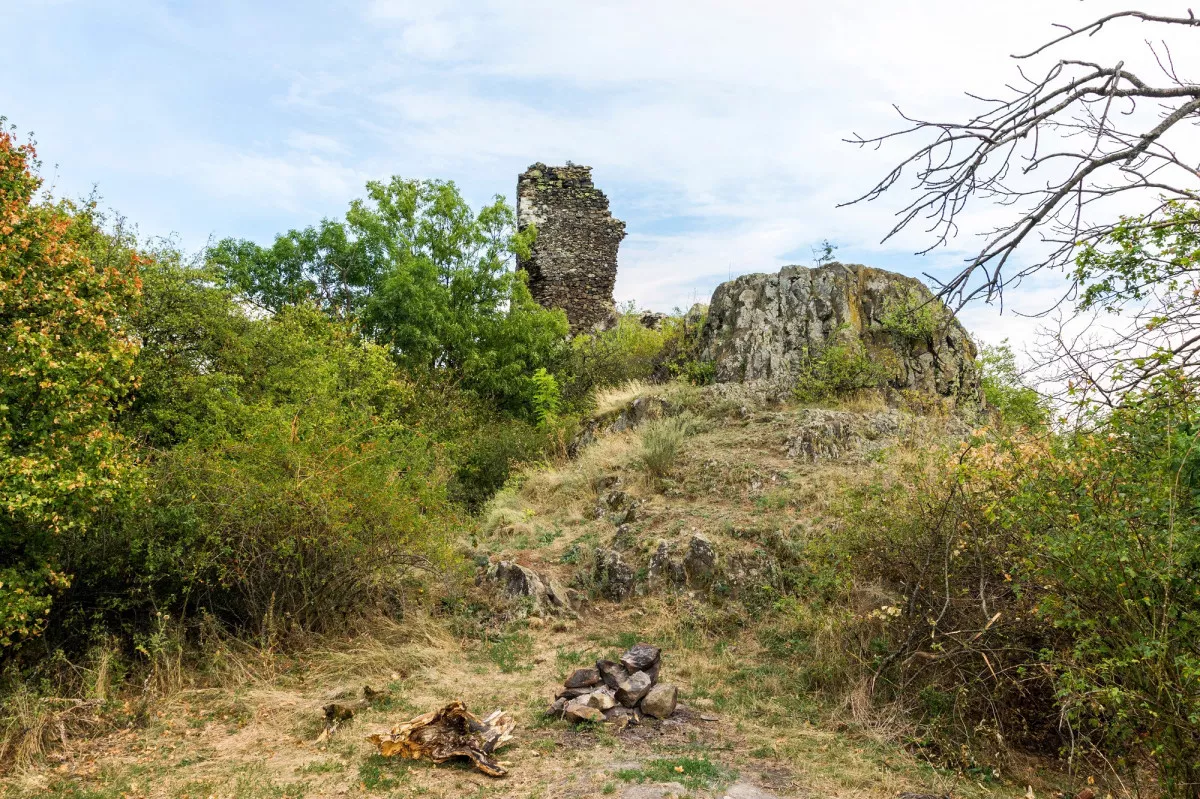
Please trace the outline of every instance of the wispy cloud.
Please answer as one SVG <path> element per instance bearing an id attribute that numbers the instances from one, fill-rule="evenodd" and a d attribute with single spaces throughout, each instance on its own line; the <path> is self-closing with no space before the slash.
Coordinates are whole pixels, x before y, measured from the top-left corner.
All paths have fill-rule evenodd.
<path id="1" fill-rule="evenodd" d="M 581 4 L 539 0 L 372 0 L 336 6 L 307 0 L 272 9 L 219 0 L 210 3 L 110 2 L 74 4 L 68 16 L 44 3 L 18 2 L 9 16 L 28 36 L 12 40 L 9 57 L 37 77 L 17 84 L 0 112 L 40 134 L 43 154 L 59 164 L 60 184 L 84 188 L 97 180 L 110 201 L 155 234 L 176 230 L 195 247 L 213 233 L 268 240 L 275 232 L 341 213 L 365 180 L 393 175 L 452 178 L 478 203 L 497 193 L 512 195 L 517 173 L 534 161 L 588 163 L 630 232 L 622 250 L 617 296 L 661 309 L 688 304 L 731 275 L 778 268 L 826 237 L 841 246 L 840 255 L 916 274 L 950 275 L 979 243 L 969 234 L 990 228 L 1007 212 L 978 203 L 963 219 L 963 236 L 929 258 L 910 257 L 929 242 L 917 229 L 880 244 L 906 200 L 903 184 L 881 203 L 837 209 L 894 164 L 904 147 L 861 151 L 841 141 L 853 132 L 880 133 L 899 123 L 892 102 L 928 117 L 957 117 L 973 104 L 962 91 L 1000 91 L 1015 75 L 1008 53 L 1046 38 L 1052 22 L 1091 18 L 1117 6 L 1116 1 L 1023 0 L 993 5 L 946 0 L 863 0 L 854 4 L 752 0 L 619 0 Z M 988 335 L 1025 336 L 1029 322 L 981 306 L 964 317 Z M 1085 44 L 1136 61 L 1144 51 L 1139 30 L 1108 29 Z M 1051 295 L 1055 280 L 1019 288 L 1008 301 L 1028 309 Z M 1182 72 L 1200 57 L 1193 49 L 1175 53 Z"/>

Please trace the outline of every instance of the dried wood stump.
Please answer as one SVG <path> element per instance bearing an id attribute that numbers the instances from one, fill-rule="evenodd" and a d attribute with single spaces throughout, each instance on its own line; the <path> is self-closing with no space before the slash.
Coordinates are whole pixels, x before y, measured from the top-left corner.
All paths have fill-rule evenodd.
<path id="1" fill-rule="evenodd" d="M 417 760 L 426 758 L 435 763 L 442 763 L 454 757 L 469 757 L 477 769 L 490 776 L 497 777 L 506 776 L 507 770 L 494 758 L 495 752 L 511 740 L 515 721 L 510 715 L 500 710 L 494 711 L 482 720 L 468 711 L 462 701 L 457 700 L 436 711 L 427 713 L 393 727 L 390 734 L 373 734 L 366 739 L 376 745 L 384 757 L 398 755 L 403 758 Z"/>

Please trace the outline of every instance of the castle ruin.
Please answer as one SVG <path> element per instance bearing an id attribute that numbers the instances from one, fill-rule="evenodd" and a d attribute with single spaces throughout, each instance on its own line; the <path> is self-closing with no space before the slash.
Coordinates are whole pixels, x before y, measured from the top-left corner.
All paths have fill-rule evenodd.
<path id="1" fill-rule="evenodd" d="M 616 276 L 618 247 L 625 234 L 625 223 L 610 215 L 608 198 L 593 185 L 590 167 L 569 163 L 565 166 L 550 167 L 537 162 L 519 176 L 517 192 L 517 222 L 519 230 L 535 224 L 538 233 L 530 258 L 518 260 L 518 267 L 527 271 L 531 295 L 544 307 L 564 309 L 573 333 L 591 330 L 609 320 L 613 313 L 613 292 Z"/>

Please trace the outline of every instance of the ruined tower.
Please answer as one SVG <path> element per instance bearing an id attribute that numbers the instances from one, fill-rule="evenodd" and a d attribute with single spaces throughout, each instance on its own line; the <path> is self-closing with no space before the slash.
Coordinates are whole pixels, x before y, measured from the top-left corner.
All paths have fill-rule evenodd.
<path id="1" fill-rule="evenodd" d="M 517 224 L 521 230 L 531 223 L 537 227 L 538 235 L 529 258 L 519 260 L 518 267 L 527 270 L 531 294 L 543 307 L 564 309 L 573 333 L 590 330 L 608 319 L 613 311 L 613 292 L 616 276 L 618 247 L 625 234 L 625 223 L 610 215 L 608 198 L 592 183 L 590 167 L 571 164 L 551 168 L 538 162 L 519 176 L 517 192 Z"/>

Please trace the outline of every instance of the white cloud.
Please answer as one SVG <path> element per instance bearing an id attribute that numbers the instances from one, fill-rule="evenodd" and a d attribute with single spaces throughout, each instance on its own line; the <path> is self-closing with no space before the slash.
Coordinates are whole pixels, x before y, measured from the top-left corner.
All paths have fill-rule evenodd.
<path id="1" fill-rule="evenodd" d="M 880 134 L 899 125 L 892 103 L 927 118 L 959 118 L 975 105 L 962 92 L 997 93 L 1018 76 L 1009 55 L 1053 36 L 1052 22 L 1080 22 L 1120 7 L 1118 0 L 1011 0 L 1005 3 L 965 3 L 960 0 L 860 0 L 854 3 L 797 0 L 608 0 L 584 3 L 543 0 L 368 0 L 352 11 L 300 4 L 277 12 L 219 3 L 219 16 L 245 34 L 231 41 L 213 24 L 200 25 L 159 3 L 139 0 L 154 36 L 164 31 L 191 69 L 169 83 L 179 100 L 144 89 L 145 73 L 119 71 L 104 80 L 140 100 L 135 108 L 96 102 L 86 118 L 108 120 L 153 107 L 152 134 L 98 144 L 78 136 L 73 170 L 100 162 L 159 176 L 154 201 L 165 204 L 187 191 L 192 214 L 219 207 L 235 219 L 259 220 L 267 210 L 296 215 L 290 225 L 306 225 L 357 196 L 365 179 L 395 175 L 454 178 L 475 201 L 512 191 L 517 173 L 532 161 L 590 163 L 616 214 L 631 223 L 622 251 L 617 294 L 659 308 L 684 305 L 730 274 L 776 269 L 782 257 L 827 237 L 860 257 L 895 263 L 897 252 L 919 250 L 929 242 L 917 229 L 878 245 L 908 196 L 902 183 L 878 204 L 834 208 L 865 190 L 908 150 L 904 141 L 877 151 L 857 149 L 841 141 L 853 132 Z M 1133 23 L 1108 26 L 1100 35 L 1062 50 L 1154 69 L 1142 38 L 1157 32 Z M 952 245 L 908 269 L 946 275 L 980 242 L 970 235 L 996 224 L 1008 212 L 979 203 L 963 218 L 964 232 Z M 979 307 L 964 317 L 982 330 L 1022 337 L 1032 326 L 1024 319 Z M 195 103 L 244 105 L 236 124 L 196 125 Z M 1028 284 L 1008 297 L 1013 304 L 1035 306 L 1050 295 L 1048 284 Z M 1181 72 L 1194 72 L 1200 48 L 1175 47 Z M 272 232 L 248 224 L 223 234 L 267 238 Z M 1144 10 L 1177 12 L 1176 2 L 1155 0 L 1138 4 Z M 115 62 L 112 52 L 80 52 L 102 66 Z M 55 93 L 43 91 L 30 105 L 55 102 Z M 259 35 L 262 49 L 245 46 Z"/>

